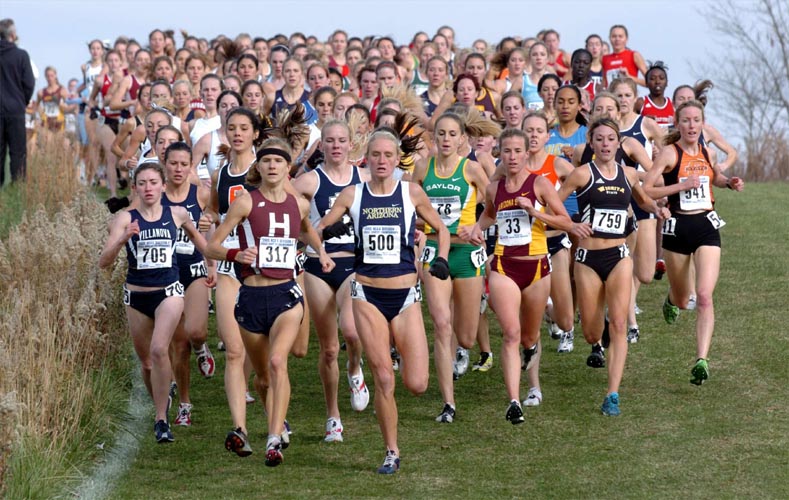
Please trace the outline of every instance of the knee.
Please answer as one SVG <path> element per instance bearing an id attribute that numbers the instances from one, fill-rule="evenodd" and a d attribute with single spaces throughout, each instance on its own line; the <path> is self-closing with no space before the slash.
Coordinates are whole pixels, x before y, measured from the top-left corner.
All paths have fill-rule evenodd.
<path id="1" fill-rule="evenodd" d="M 382 367 L 374 368 L 374 380 L 377 394 L 386 397 L 392 397 L 394 393 L 395 383 L 394 373 L 390 365 L 389 367 Z"/>
<path id="2" fill-rule="evenodd" d="M 405 381 L 405 385 L 408 390 L 415 396 L 419 396 L 425 393 L 427 389 L 428 385 L 428 377 L 426 374 L 424 377 L 420 377 L 408 380 Z"/>
<path id="3" fill-rule="evenodd" d="M 613 334 L 616 333 L 620 333 L 624 334 L 626 332 L 627 322 L 625 318 L 610 318 L 609 323 L 609 333 Z"/>
<path id="4" fill-rule="evenodd" d="M 269 363 L 269 368 L 272 375 L 280 376 L 287 373 L 287 354 L 283 355 L 277 354 L 272 354 Z"/>
<path id="5" fill-rule="evenodd" d="M 697 291 L 696 301 L 696 305 L 698 309 L 702 309 L 711 308 L 713 305 L 713 298 L 711 293 L 705 292 Z"/>
<path id="6" fill-rule="evenodd" d="M 245 351 L 242 343 L 232 343 L 232 346 L 226 342 L 225 345 L 226 350 L 225 352 L 226 364 L 230 365 L 234 365 L 243 364 L 245 356 Z"/>
<path id="7" fill-rule="evenodd" d="M 190 342 L 196 345 L 201 345 L 206 342 L 207 336 L 207 330 L 204 326 L 192 325 L 186 325 L 186 335 Z"/>
<path id="8" fill-rule="evenodd" d="M 308 350 L 308 346 L 305 342 L 304 346 L 295 344 L 294 345 L 291 350 L 291 354 L 296 358 L 300 359 L 306 357 Z"/>
<path id="9" fill-rule="evenodd" d="M 320 353 L 320 361 L 324 364 L 332 364 L 337 362 L 339 351 L 339 344 L 335 341 L 330 343 L 330 345 L 322 345 Z"/>
<path id="10" fill-rule="evenodd" d="M 169 359 L 169 346 L 155 343 L 151 345 L 150 352 L 150 356 L 152 364 L 158 364 L 165 360 Z"/>
<path id="11" fill-rule="evenodd" d="M 508 328 L 502 330 L 502 339 L 503 343 L 507 345 L 511 345 L 520 343 L 521 337 L 521 332 L 520 328 Z"/>

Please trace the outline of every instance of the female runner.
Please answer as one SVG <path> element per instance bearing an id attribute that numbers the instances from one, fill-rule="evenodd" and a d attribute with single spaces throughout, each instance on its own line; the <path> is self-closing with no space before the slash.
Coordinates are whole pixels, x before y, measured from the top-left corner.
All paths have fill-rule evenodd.
<path id="1" fill-rule="evenodd" d="M 627 28 L 622 25 L 615 25 L 611 27 L 609 34 L 609 39 L 611 43 L 612 52 L 602 56 L 602 67 L 604 79 L 604 86 L 607 86 L 611 82 L 618 77 L 629 77 L 633 79 L 641 86 L 646 86 L 645 80 L 639 74 L 645 75 L 647 67 L 642 55 L 638 52 L 632 50 L 627 47 L 628 34 Z"/>
<path id="2" fill-rule="evenodd" d="M 349 225 L 351 220 L 345 216 L 341 221 L 322 231 L 324 238 L 323 247 L 337 265 L 331 273 L 324 272 L 318 259 L 318 252 L 312 247 L 307 247 L 307 259 L 304 265 L 306 291 L 319 341 L 319 374 L 323 387 L 327 413 L 325 442 L 342 442 L 343 430 L 338 403 L 338 389 L 339 371 L 337 359 L 340 348 L 338 335 L 338 322 L 348 351 L 347 377 L 351 393 L 351 407 L 356 411 L 364 411 L 369 401 L 369 392 L 365 384 L 361 364 L 361 344 L 353 318 L 350 290 L 354 267 L 354 235 Z M 322 216 L 328 213 L 340 193 L 346 187 L 370 180 L 367 169 L 359 169 L 348 162 L 351 140 L 351 130 L 345 122 L 333 119 L 322 128 L 321 146 L 325 160 L 318 168 L 298 177 L 293 183 L 293 188 L 310 203 L 310 219 L 313 225 L 317 226 Z"/>
<path id="3" fill-rule="evenodd" d="M 261 144 L 254 166 L 250 166 L 246 179 L 249 190 L 240 190 L 210 242 L 207 256 L 240 265 L 240 278 L 243 283 L 238 291 L 235 308 L 236 334 L 240 338 L 231 340 L 229 335 L 225 336 L 229 365 L 231 350 L 240 339 L 248 353 L 256 373 L 255 384 L 267 407 L 268 433 L 265 465 L 274 467 L 283 462 L 282 450 L 289 442 L 284 422 L 290 400 L 291 388 L 287 370 L 287 359 L 298 334 L 303 315 L 303 292 L 294 279 L 297 241 L 300 232 L 305 233 L 305 239 L 319 251 L 320 264 L 324 272 L 330 272 L 335 265 L 321 248 L 321 242 L 309 221 L 309 204 L 286 191 L 291 160 L 290 147 L 281 139 L 268 139 Z M 251 453 L 245 428 L 239 427 L 228 435 L 226 447 L 243 457 Z M 233 132 L 241 117 L 253 125 L 257 118 L 247 110 L 238 107 L 228 118 L 228 133 L 235 149 L 240 137 Z M 226 248 L 227 237 L 238 231 L 238 248 Z M 243 408 L 242 387 L 237 392 L 239 408 Z"/>
<path id="4" fill-rule="evenodd" d="M 217 326 L 226 350 L 225 389 L 234 429 L 227 434 L 225 448 L 244 458 L 252 453 L 247 440 L 246 419 L 246 379 L 244 371 L 245 350 L 238 323 L 232 313 L 241 284 L 239 280 L 240 270 L 236 260 L 232 259 L 217 262 L 216 312 Z M 211 180 L 212 187 L 210 204 L 204 211 L 199 222 L 201 231 L 206 230 L 214 223 L 224 221 L 232 202 L 247 189 L 246 178 L 247 173 L 256 160 L 254 148 L 259 136 L 259 121 L 254 113 L 238 106 L 227 114 L 225 133 L 229 141 L 230 147 L 226 163 L 213 173 Z M 226 249 L 239 250 L 239 237 L 235 224 L 228 227 L 221 240 Z M 263 387 L 262 373 L 254 379 L 259 392 Z M 225 255 L 214 256 L 209 252 L 208 258 L 221 258 Z"/>
<path id="5" fill-rule="evenodd" d="M 213 377 L 215 369 L 215 362 L 206 342 L 208 321 L 209 288 L 215 285 L 216 277 L 216 268 L 212 260 L 206 261 L 188 238 L 184 230 L 179 229 L 176 250 L 178 257 L 179 281 L 184 288 L 184 311 L 173 338 L 173 373 L 178 389 L 179 405 L 175 425 L 191 426 L 190 372 L 189 365 L 190 352 L 194 351 L 199 372 L 206 378 Z M 183 142 L 176 142 L 168 145 L 163 154 L 168 188 L 161 198 L 164 206 L 182 206 L 188 212 L 191 224 L 196 228 L 203 210 L 209 202 L 210 193 L 205 187 L 193 185 L 189 181 L 192 159 L 191 149 Z M 167 141 L 166 134 L 179 131 L 171 127 L 164 127 L 157 133 L 156 148 L 158 152 Z"/>
<path id="6" fill-rule="evenodd" d="M 200 138 L 194 146 L 192 158 L 193 164 L 193 174 L 204 184 L 210 187 L 211 180 L 214 172 L 220 167 L 221 157 L 219 150 L 222 145 L 230 145 L 225 132 L 227 124 L 226 120 L 228 113 L 241 105 L 242 98 L 238 93 L 228 90 L 221 92 L 216 102 L 218 115 L 220 119 L 220 128 L 207 133 Z"/>
<path id="7" fill-rule="evenodd" d="M 501 324 L 503 337 L 501 358 L 506 391 L 510 402 L 504 418 L 515 425 L 524 422 L 519 393 L 521 364 L 528 368 L 538 349 L 540 326 L 550 292 L 551 282 L 545 225 L 569 231 L 573 225 L 558 197 L 554 185 L 541 175 L 535 175 L 525 168 L 530 141 L 520 129 L 507 129 L 500 135 L 501 162 L 505 172 L 504 178 L 488 184 L 485 196 L 485 209 L 470 233 L 472 243 L 484 243 L 484 233 L 494 222 L 498 224 L 498 236 L 489 278 L 490 302 Z M 519 362 L 518 344 L 524 347 L 524 358 Z M 544 207 L 548 207 L 552 213 L 547 213 Z"/>
<path id="8" fill-rule="evenodd" d="M 390 348 L 390 334 L 400 354 L 400 373 L 405 387 L 414 394 L 421 394 L 426 390 L 428 381 L 428 349 L 420 305 L 421 292 L 416 273 L 414 250 L 415 221 L 418 216 L 438 231 L 438 255 L 430 271 L 436 277 L 449 278 L 447 259 L 449 248 L 449 233 L 424 192 L 417 184 L 395 180 L 393 175 L 402 158 L 416 150 L 420 135 L 399 137 L 392 129 L 380 129 L 371 135 L 367 148 L 367 163 L 371 177 L 370 181 L 345 188 L 318 227 L 319 231 L 337 222 L 347 213 L 352 217 L 356 236 L 355 259 L 356 278 L 351 284 L 352 309 L 360 338 L 374 377 L 375 387 L 375 411 L 386 448 L 385 460 L 377 473 L 394 474 L 400 467 L 400 453 L 397 440 L 398 413 L 394 397 L 395 383 Z"/>
<path id="9" fill-rule="evenodd" d="M 461 348 L 468 349 L 472 347 L 476 338 L 479 315 L 479 300 L 484 290 L 484 271 L 487 258 L 484 246 L 469 244 L 458 236 L 461 226 L 472 226 L 476 219 L 476 208 L 488 183 L 488 177 L 480 164 L 461 156 L 458 152 L 466 139 L 464 119 L 453 113 L 445 113 L 437 119 L 434 134 L 438 155 L 417 161 L 412 180 L 420 184 L 451 236 L 448 260 L 450 264 L 450 279 L 432 277 L 428 272 L 422 274 L 435 335 L 434 354 L 438 382 L 444 405 L 435 421 L 443 423 L 453 423 L 456 411 L 453 382 L 453 368 L 454 352 L 452 348 L 453 331 Z M 438 239 L 431 226 L 424 226 L 428 241 L 419 260 L 427 269 L 437 256 Z M 455 86 L 475 83 L 473 77 L 460 75 Z M 469 94 L 471 107 L 476 92 Z"/>
<path id="10" fill-rule="evenodd" d="M 668 197 L 671 216 L 663 224 L 663 245 L 670 286 L 669 293 L 663 305 L 663 317 L 670 325 L 677 321 L 681 308 L 686 310 L 692 289 L 690 278 L 692 265 L 696 278 L 696 362 L 691 371 L 691 384 L 700 385 L 709 377 L 708 356 L 715 324 L 713 296 L 720 269 L 721 243 L 719 230 L 725 223 L 715 212 L 712 186 L 740 191 L 744 188 L 744 181 L 737 177 L 727 178 L 716 165 L 711 162 L 705 146 L 699 143 L 704 129 L 704 106 L 699 102 L 691 99 L 677 107 L 675 121 L 677 129 L 666 137 L 666 145 L 656 160 L 645 181 L 645 189 L 654 197 Z M 665 187 L 655 185 L 662 174 Z"/>
<path id="11" fill-rule="evenodd" d="M 543 106 L 542 111 L 546 116 L 552 129 L 557 123 L 557 118 L 555 106 L 556 101 L 555 99 L 556 93 L 562 85 L 562 83 L 558 76 L 548 73 L 541 77 L 538 83 L 538 92 L 543 101 Z"/>
<path id="12" fill-rule="evenodd" d="M 157 442 L 166 443 L 174 440 L 167 418 L 168 395 L 172 374 L 168 351 L 171 339 L 184 308 L 183 287 L 178 280 L 179 274 L 175 255 L 178 228 L 183 228 L 198 250 L 205 251 L 205 241 L 190 221 L 187 211 L 181 207 L 165 207 L 160 203 L 165 184 L 165 174 L 160 164 L 151 162 L 140 167 L 133 181 L 141 203 L 139 208 L 120 212 L 110 222 L 108 240 L 99 258 L 99 267 L 110 268 L 122 248 L 126 248 L 129 269 L 124 287 L 124 298 L 129 326 L 135 350 L 140 360 L 143 380 L 156 408 L 154 429 Z"/>
<path id="13" fill-rule="evenodd" d="M 616 158 L 621 139 L 617 123 L 608 117 L 597 119 L 590 127 L 590 142 L 594 155 L 594 160 L 576 169 L 566 178 L 559 191 L 559 196 L 564 199 L 574 190 L 577 194 L 582 223 L 573 225 L 573 233 L 580 240 L 575 255 L 576 266 L 574 272 L 577 296 L 584 336 L 587 342 L 597 347 L 607 324 L 610 337 L 608 368 L 608 390 L 601 409 L 603 415 L 616 416 L 620 414 L 618 392 L 624 370 L 627 351 L 626 322 L 632 283 L 632 263 L 625 240 L 628 221 L 628 209 L 633 195 L 644 210 L 662 217 L 667 216 L 667 210 L 659 208 L 655 202 L 645 194 L 639 183 L 635 169 L 618 164 Z M 608 320 L 604 321 L 606 305 Z"/>

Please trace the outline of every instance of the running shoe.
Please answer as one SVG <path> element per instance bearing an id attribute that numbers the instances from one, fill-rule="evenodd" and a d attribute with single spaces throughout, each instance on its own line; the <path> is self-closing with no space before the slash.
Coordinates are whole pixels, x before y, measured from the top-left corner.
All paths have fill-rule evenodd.
<path id="1" fill-rule="evenodd" d="M 435 418 L 436 422 L 443 423 L 452 423 L 454 419 L 456 411 L 454 407 L 450 404 L 446 403 L 443 408 L 442 412 Z"/>
<path id="2" fill-rule="evenodd" d="M 396 452 L 392 450 L 387 450 L 384 462 L 376 471 L 380 474 L 386 474 L 388 475 L 396 473 L 399 469 L 400 463 L 400 459 Z"/>
<path id="3" fill-rule="evenodd" d="M 467 373 L 470 359 L 468 350 L 461 347 L 458 347 L 456 351 L 456 356 L 455 360 L 453 364 L 453 379 L 457 380 Z"/>
<path id="4" fill-rule="evenodd" d="M 634 312 L 636 315 L 640 315 L 643 311 L 642 310 L 638 305 L 639 304 L 635 304 L 634 307 Z"/>
<path id="5" fill-rule="evenodd" d="M 489 294 L 484 292 L 481 296 L 480 305 L 480 315 L 484 314 L 487 308 L 488 304 Z"/>
<path id="6" fill-rule="evenodd" d="M 339 418 L 329 417 L 326 423 L 326 429 L 325 433 L 324 442 L 330 443 L 331 442 L 343 442 L 343 434 L 342 436 L 343 429 L 341 421 Z"/>
<path id="7" fill-rule="evenodd" d="M 674 324 L 677 320 L 680 314 L 680 310 L 678 306 L 675 305 L 670 302 L 669 296 L 667 296 L 663 304 L 662 309 L 664 320 L 669 324 Z"/>
<path id="8" fill-rule="evenodd" d="M 227 350 L 226 349 L 224 342 L 220 340 L 217 344 L 217 348 L 218 350 L 223 352 Z"/>
<path id="9" fill-rule="evenodd" d="M 524 422 L 524 418 L 522 409 L 520 403 L 516 400 L 512 400 L 510 403 L 505 416 L 506 420 L 511 422 L 514 425 L 520 424 Z"/>
<path id="10" fill-rule="evenodd" d="M 547 325 L 549 333 L 552 339 L 556 340 L 560 339 L 562 331 L 557 324 L 551 318 L 547 311 L 544 315 L 544 319 Z"/>
<path id="11" fill-rule="evenodd" d="M 689 298 L 687 308 L 685 309 L 690 310 L 695 310 L 697 305 L 697 299 L 695 295 L 691 295 Z"/>
<path id="12" fill-rule="evenodd" d="M 399 368 L 400 356 L 396 348 L 395 347 L 391 347 L 390 351 L 390 355 L 392 360 L 393 370 L 398 372 Z"/>
<path id="13" fill-rule="evenodd" d="M 275 467 L 281 464 L 284 460 L 282 452 L 282 445 L 278 437 L 274 437 L 269 440 L 266 452 L 265 465 L 269 467 Z"/>
<path id="14" fill-rule="evenodd" d="M 240 427 L 232 430 L 227 434 L 225 442 L 225 448 L 229 451 L 236 453 L 240 457 L 246 457 L 252 454 L 252 450 L 249 444 L 247 436 Z"/>
<path id="15" fill-rule="evenodd" d="M 254 397 L 251 393 L 247 391 L 245 394 L 245 398 L 246 404 L 251 404 L 255 402 L 256 401 Z"/>
<path id="16" fill-rule="evenodd" d="M 618 416 L 622 413 L 619 408 L 619 400 L 618 393 L 611 393 L 605 398 L 603 403 L 601 407 L 601 411 L 603 415 L 610 416 Z"/>
<path id="17" fill-rule="evenodd" d="M 533 387 L 529 389 L 527 398 L 522 401 L 523 406 L 540 406 L 542 399 L 542 393 L 537 387 Z"/>
<path id="18" fill-rule="evenodd" d="M 215 370 L 215 361 L 213 356 L 206 343 L 204 343 L 202 351 L 203 352 L 197 353 L 197 362 L 199 371 L 204 378 L 210 378 L 214 376 Z"/>
<path id="19" fill-rule="evenodd" d="M 211 315 L 215 314 L 215 309 L 213 300 L 209 299 L 208 310 L 209 314 Z"/>
<path id="20" fill-rule="evenodd" d="M 640 335 L 640 331 L 638 326 L 632 326 L 628 328 L 627 337 L 627 342 L 631 344 L 637 343 L 639 339 Z"/>
<path id="21" fill-rule="evenodd" d="M 359 374 L 352 376 L 349 372 L 347 375 L 348 382 L 350 387 L 351 397 L 351 407 L 358 412 L 365 410 L 369 403 L 370 396 L 369 391 L 365 384 L 363 372 L 360 367 Z"/>
<path id="22" fill-rule="evenodd" d="M 605 358 L 604 349 L 600 343 L 597 343 L 592 346 L 592 350 L 586 361 L 588 366 L 594 368 L 601 368 L 605 367 Z"/>
<path id="23" fill-rule="evenodd" d="M 477 362 L 472 365 L 472 371 L 476 371 L 485 372 L 489 371 L 493 366 L 493 352 L 480 352 L 480 358 Z"/>
<path id="24" fill-rule="evenodd" d="M 157 443 L 168 443 L 174 441 L 174 437 L 171 431 L 168 423 L 164 420 L 160 420 L 155 423 L 154 428 Z"/>
<path id="25" fill-rule="evenodd" d="M 536 344 L 529 349 L 525 348 L 522 348 L 521 355 L 522 364 L 521 369 L 525 371 L 529 369 L 532 365 L 534 356 L 537 352 L 537 348 L 538 344 Z"/>
<path id="26" fill-rule="evenodd" d="M 283 450 L 288 448 L 290 443 L 290 435 L 292 432 L 288 423 L 287 420 L 284 420 L 284 428 L 283 432 L 280 436 L 281 446 Z"/>
<path id="27" fill-rule="evenodd" d="M 666 272 L 666 265 L 664 259 L 657 259 L 655 267 L 654 280 L 661 280 Z"/>
<path id="28" fill-rule="evenodd" d="M 180 403 L 178 410 L 178 414 L 174 422 L 175 425 L 184 426 L 191 426 L 191 416 L 192 404 L 188 403 Z"/>
<path id="29" fill-rule="evenodd" d="M 695 385 L 702 385 L 703 382 L 709 378 L 709 372 L 708 361 L 700 357 L 696 362 L 691 371 L 691 372 L 693 378 L 689 381 Z"/>
<path id="30" fill-rule="evenodd" d="M 557 349 L 557 353 L 571 353 L 574 349 L 574 331 L 572 330 L 567 332 L 563 332 Z"/>

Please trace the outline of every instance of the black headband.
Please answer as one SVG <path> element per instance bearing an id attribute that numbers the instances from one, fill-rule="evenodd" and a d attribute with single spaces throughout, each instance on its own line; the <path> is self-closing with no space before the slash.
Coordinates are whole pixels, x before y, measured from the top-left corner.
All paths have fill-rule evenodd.
<path id="1" fill-rule="evenodd" d="M 283 158 L 290 164 L 291 162 L 291 158 L 290 154 L 283 150 L 278 148 L 273 147 L 270 147 L 259 150 L 257 153 L 257 161 L 260 161 L 264 156 L 269 155 L 275 155 L 279 156 Z"/>

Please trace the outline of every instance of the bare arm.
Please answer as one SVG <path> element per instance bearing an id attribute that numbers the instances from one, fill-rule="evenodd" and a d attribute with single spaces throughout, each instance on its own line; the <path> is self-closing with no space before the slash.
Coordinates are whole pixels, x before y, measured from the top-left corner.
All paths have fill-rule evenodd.
<path id="1" fill-rule="evenodd" d="M 109 224 L 108 230 L 109 234 L 107 241 L 100 255 L 98 263 L 100 268 L 105 269 L 111 266 L 126 243 L 132 236 L 140 232 L 138 221 L 132 221 L 130 213 L 126 211 L 121 211 L 113 218 Z"/>
<path id="2" fill-rule="evenodd" d="M 450 233 L 435 210 L 426 194 L 420 186 L 414 183 L 408 183 L 410 194 L 418 216 L 428 224 L 437 233 L 438 247 L 438 256 L 446 260 L 447 259 L 450 245 Z"/>
<path id="3" fill-rule="evenodd" d="M 705 136 L 705 139 L 726 154 L 726 159 L 718 164 L 718 165 L 723 173 L 737 161 L 737 150 L 727 142 L 716 128 L 705 122 L 703 131 Z"/>

